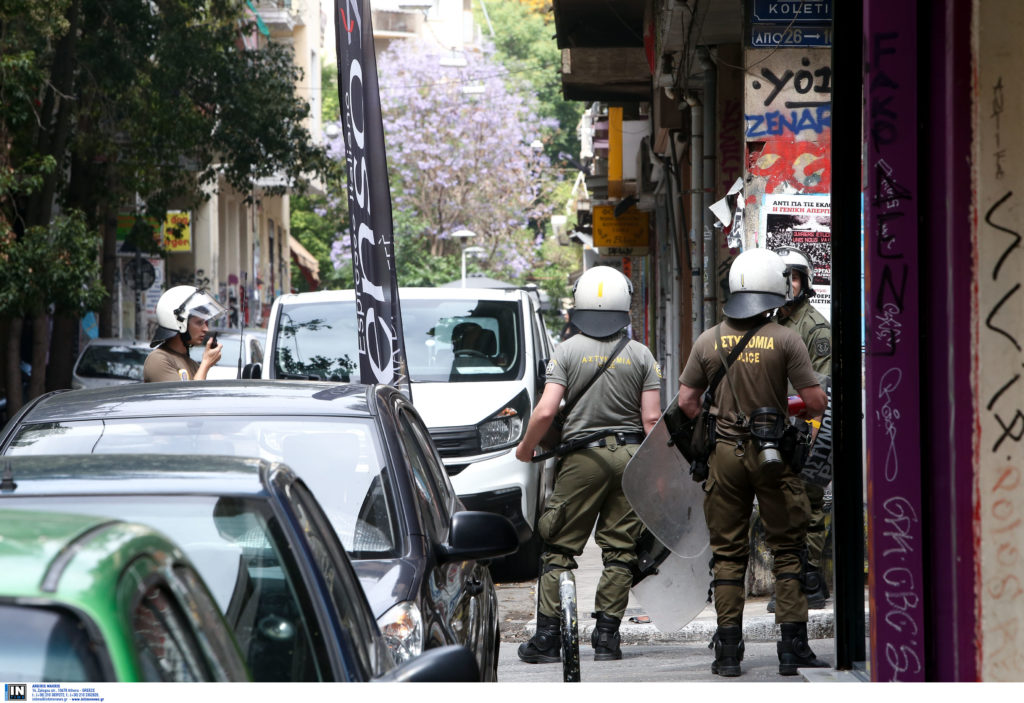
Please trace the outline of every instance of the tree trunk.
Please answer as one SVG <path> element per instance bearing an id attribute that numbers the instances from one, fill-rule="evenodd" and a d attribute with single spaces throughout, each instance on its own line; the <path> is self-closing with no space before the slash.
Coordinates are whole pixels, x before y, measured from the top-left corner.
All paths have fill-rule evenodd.
<path id="1" fill-rule="evenodd" d="M 54 317 L 53 326 L 53 333 L 50 343 L 50 361 L 47 368 L 46 379 L 46 391 L 71 388 L 73 366 L 78 354 L 78 320 L 68 315 L 61 314 Z"/>
<path id="2" fill-rule="evenodd" d="M 48 315 L 45 311 L 36 315 L 32 320 L 32 333 L 33 331 L 31 362 L 32 368 L 32 374 L 30 378 L 27 399 L 31 400 L 45 393 L 50 333 L 50 320 Z"/>
<path id="3" fill-rule="evenodd" d="M 9 419 L 23 406 L 22 382 L 20 366 L 20 353 L 23 319 L 19 317 L 13 317 L 9 319 L 8 334 L 6 338 L 6 373 L 7 401 L 6 412 Z"/>
<path id="4" fill-rule="evenodd" d="M 110 293 L 103 301 L 99 314 L 99 328 L 98 337 L 115 337 L 114 330 L 114 300 L 117 293 L 115 288 L 118 284 L 116 278 L 117 255 L 116 250 L 117 245 L 116 236 L 117 216 L 113 209 L 108 206 L 102 214 L 102 221 L 100 226 L 102 237 L 102 255 L 101 284 Z"/>
<path id="5" fill-rule="evenodd" d="M 6 398 L 6 390 L 8 386 L 7 379 L 7 368 L 8 344 L 0 344 L 0 398 Z M 0 340 L 9 340 L 9 319 L 5 317 L 0 317 Z M 6 418 L 3 413 L 0 413 L 0 423 L 5 422 Z"/>

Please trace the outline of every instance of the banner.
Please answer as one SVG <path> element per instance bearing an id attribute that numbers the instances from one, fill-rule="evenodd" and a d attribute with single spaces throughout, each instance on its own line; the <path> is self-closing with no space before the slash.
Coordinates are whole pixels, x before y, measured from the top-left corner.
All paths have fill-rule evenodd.
<path id="1" fill-rule="evenodd" d="M 813 287 L 816 293 L 810 302 L 827 320 L 831 321 L 831 223 L 830 194 L 766 194 L 760 213 L 762 222 L 761 231 L 766 234 L 766 247 L 772 251 L 782 246 L 795 246 L 808 256 L 813 267 Z"/>
<path id="2" fill-rule="evenodd" d="M 338 81 L 347 168 L 351 242 L 359 342 L 360 382 L 396 385 L 411 399 L 407 368 L 394 255 L 391 204 L 372 30 L 370 0 L 335 0 L 335 21 L 339 77 Z"/>

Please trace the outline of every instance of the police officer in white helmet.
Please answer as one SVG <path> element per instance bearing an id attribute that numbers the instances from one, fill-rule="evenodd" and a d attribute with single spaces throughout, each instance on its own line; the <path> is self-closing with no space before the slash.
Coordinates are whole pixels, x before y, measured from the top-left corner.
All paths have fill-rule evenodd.
<path id="1" fill-rule="evenodd" d="M 806 347 L 797 333 L 770 320 L 772 312 L 785 304 L 790 293 L 789 270 L 778 254 L 764 249 L 749 249 L 735 258 L 729 273 L 730 296 L 724 306 L 725 321 L 699 335 L 680 377 L 679 406 L 692 419 L 702 410 L 702 394 L 723 365 L 728 368 L 713 397 L 714 447 L 709 460 L 710 471 L 704 483 L 704 509 L 713 555 L 713 588 L 718 627 L 713 639 L 715 655 L 711 673 L 728 677 L 740 676 L 744 651 L 742 628 L 746 569 L 749 556 L 749 523 L 755 496 L 766 531 L 766 543 L 773 554 L 777 596 L 776 623 L 780 624 L 781 638 L 777 645 L 780 675 L 796 675 L 799 667 L 823 667 L 829 664 L 817 659 L 807 643 L 807 599 L 802 582 L 804 551 L 809 506 L 803 483 L 780 448 L 787 417 L 788 381 L 804 401 L 806 418 L 821 415 L 827 398 L 811 365 Z"/>
<path id="2" fill-rule="evenodd" d="M 572 405 L 562 428 L 563 453 L 552 493 L 539 520 L 538 531 L 545 543 L 538 589 L 537 633 L 519 648 L 518 657 L 528 663 L 560 662 L 558 575 L 573 569 L 592 532 L 602 551 L 603 568 L 595 598 L 596 622 L 591 641 L 596 661 L 621 659 L 619 626 L 627 604 L 637 560 L 636 543 L 643 526 L 621 490 L 623 469 L 660 416 L 661 371 L 649 348 L 626 336 L 632 290 L 630 280 L 614 268 L 599 265 L 586 271 L 576 283 L 571 321 L 580 331 L 557 346 L 547 369 L 545 388 L 515 455 L 522 461 L 532 461 L 535 449 L 557 415 L 562 398 Z"/>
<path id="3" fill-rule="evenodd" d="M 143 382 L 205 380 L 209 369 L 220 360 L 223 347 L 213 337 L 206 339 L 210 322 L 224 313 L 226 309 L 205 291 L 190 285 L 174 286 L 163 293 L 157 305 L 157 326 L 151 345 L 154 349 L 146 359 L 143 372 Z M 189 356 L 189 347 L 203 346 L 202 360 L 198 363 Z"/>

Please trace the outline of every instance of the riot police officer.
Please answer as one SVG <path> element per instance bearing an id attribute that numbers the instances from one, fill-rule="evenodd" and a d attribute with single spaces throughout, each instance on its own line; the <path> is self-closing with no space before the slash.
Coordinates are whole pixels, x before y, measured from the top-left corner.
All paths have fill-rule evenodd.
<path id="1" fill-rule="evenodd" d="M 713 404 L 715 446 L 709 459 L 710 471 L 704 486 L 704 509 L 713 555 L 713 588 L 718 627 L 712 642 L 716 654 L 711 673 L 723 676 L 740 676 L 743 655 L 742 618 L 745 590 L 745 575 L 749 554 L 748 528 L 755 495 L 765 527 L 767 545 L 773 554 L 777 597 L 776 621 L 781 626 L 781 639 L 777 646 L 780 675 L 796 675 L 798 667 L 829 666 L 815 657 L 807 642 L 807 602 L 801 583 L 803 572 L 802 558 L 809 508 L 802 481 L 780 454 L 787 413 L 787 380 L 805 402 L 804 416 L 820 416 L 827 399 L 812 368 L 807 350 L 797 333 L 769 320 L 771 312 L 785 304 L 789 293 L 789 272 L 779 255 L 764 249 L 750 249 L 737 256 L 729 272 L 730 295 L 723 308 L 725 321 L 700 335 L 681 374 L 678 404 L 687 417 L 695 417 L 701 410 L 701 396 L 735 344 L 746 343 L 716 388 Z"/>
<path id="2" fill-rule="evenodd" d="M 596 624 L 591 640 L 596 661 L 621 659 L 619 626 L 627 605 L 637 559 L 635 549 L 642 526 L 621 489 L 623 469 L 660 417 L 660 369 L 648 347 L 632 339 L 613 355 L 624 338 L 624 329 L 628 325 L 632 286 L 628 278 L 613 268 L 599 265 L 588 270 L 576 281 L 571 322 L 581 332 L 558 344 L 547 368 L 545 388 L 515 454 L 522 461 L 531 461 L 537 446 L 556 416 L 562 399 L 580 399 L 565 419 L 561 438 L 567 453 L 561 458 L 552 493 L 539 520 L 538 531 L 545 544 L 538 586 L 537 633 L 517 650 L 521 660 L 530 663 L 560 662 L 559 597 L 559 573 L 572 570 L 596 524 L 595 540 L 602 550 L 603 569 L 595 596 Z M 581 397 L 580 392 L 603 366 L 605 371 Z"/>
<path id="3" fill-rule="evenodd" d="M 800 249 L 790 246 L 783 246 L 775 249 L 791 272 L 792 299 L 777 311 L 776 321 L 783 326 L 794 329 L 805 343 L 815 372 L 824 377 L 830 377 L 832 348 L 830 323 L 809 301 L 815 294 L 813 287 L 813 269 L 809 257 Z M 812 591 L 807 594 L 808 607 L 812 609 L 823 608 L 829 596 L 828 588 L 821 570 L 821 564 L 826 538 L 824 506 L 825 488 L 812 482 L 804 481 L 804 488 L 809 500 L 811 514 L 806 541 L 808 578 L 814 586 Z M 774 593 L 768 605 L 768 612 L 775 612 L 776 601 Z"/>
<path id="4" fill-rule="evenodd" d="M 216 343 L 215 338 L 205 339 L 210 321 L 227 311 L 224 307 L 203 290 L 189 285 L 171 287 L 161 295 L 156 308 L 157 326 L 150 346 L 155 348 L 146 359 L 143 370 L 143 382 L 205 380 L 208 371 L 221 357 L 222 345 Z M 202 362 L 196 362 L 188 355 L 191 346 L 203 346 Z"/>

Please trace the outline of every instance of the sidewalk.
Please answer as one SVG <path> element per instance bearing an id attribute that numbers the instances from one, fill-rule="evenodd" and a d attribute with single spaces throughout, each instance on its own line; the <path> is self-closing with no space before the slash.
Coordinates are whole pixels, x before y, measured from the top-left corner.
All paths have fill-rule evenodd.
<path id="1" fill-rule="evenodd" d="M 627 609 L 619 630 L 622 644 L 674 642 L 710 642 L 718 624 L 714 608 L 710 603 L 689 625 L 676 632 L 660 632 L 655 623 L 639 624 L 630 622 L 628 618 L 646 614 L 642 604 L 631 594 Z M 536 580 L 522 583 L 498 585 L 499 615 L 502 621 L 502 640 L 508 642 L 523 642 L 535 631 Z M 600 549 L 591 538 L 582 556 L 577 559 L 579 566 L 575 574 L 581 640 L 588 641 L 594 627 L 593 610 L 597 584 L 602 570 Z M 765 611 L 769 598 L 765 596 L 747 599 L 744 610 L 743 635 L 746 641 L 776 641 L 779 633 L 773 614 Z M 810 640 L 834 637 L 834 617 L 832 598 L 824 609 L 808 611 L 808 636 Z"/>

